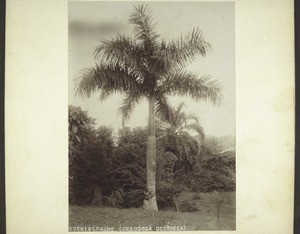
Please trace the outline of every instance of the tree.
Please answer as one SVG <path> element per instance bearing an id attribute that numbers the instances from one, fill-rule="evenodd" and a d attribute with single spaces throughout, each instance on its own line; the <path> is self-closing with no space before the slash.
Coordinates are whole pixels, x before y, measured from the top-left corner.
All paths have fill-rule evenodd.
<path id="1" fill-rule="evenodd" d="M 192 114 L 187 114 L 183 111 L 184 103 L 180 103 L 176 108 L 170 108 L 169 115 L 169 119 L 162 118 L 159 120 L 157 120 L 157 136 L 160 140 L 159 141 L 162 145 L 164 152 L 169 152 L 173 154 L 177 157 L 177 161 L 174 165 L 174 170 L 175 174 L 180 180 L 183 184 L 192 170 L 194 162 L 199 155 L 202 144 L 204 140 L 204 131 L 199 122 L 198 118 Z M 193 133 L 198 135 L 192 136 Z"/>
<path id="2" fill-rule="evenodd" d="M 84 187 L 87 182 L 86 177 L 81 177 L 84 174 L 83 169 L 84 165 L 83 160 L 88 154 L 90 150 L 89 142 L 95 137 L 94 130 L 95 121 L 88 116 L 87 112 L 82 111 L 80 107 L 69 105 L 68 112 L 68 119 L 69 141 L 69 203 L 78 203 L 79 199 L 79 191 L 83 190 Z"/>
<path id="3" fill-rule="evenodd" d="M 90 188 L 102 187 L 102 190 L 112 185 L 102 179 L 110 170 L 111 165 L 110 164 L 112 152 L 114 148 L 114 145 L 112 133 L 112 129 L 107 127 L 102 126 L 95 130 L 95 121 L 93 118 L 89 117 L 87 112 L 82 111 L 80 107 L 75 107 L 69 104 L 69 185 L 69 202 L 75 204 L 89 204 L 92 200 Z"/>
<path id="4" fill-rule="evenodd" d="M 115 150 L 113 154 L 113 170 L 115 171 L 112 175 L 115 181 L 115 185 L 122 194 L 123 195 L 124 207 L 138 207 L 143 206 L 144 194 L 146 187 L 146 161 L 147 139 L 147 128 L 138 127 L 133 129 L 125 128 L 119 129 L 118 136 Z"/>
<path id="5" fill-rule="evenodd" d="M 149 107 L 148 135 L 146 159 L 147 163 L 147 187 L 149 195 L 149 209 L 157 210 L 155 182 L 156 170 L 156 156 L 155 123 L 154 117 L 156 113 L 167 118 L 169 110 L 168 95 L 182 95 L 189 96 L 197 100 L 209 100 L 215 103 L 219 100 L 220 89 L 216 81 L 211 80 L 209 76 L 198 77 L 198 75 L 184 70 L 184 67 L 199 55 L 205 56 L 210 46 L 204 39 L 201 30 L 194 28 L 191 33 L 177 40 L 173 40 L 166 42 L 160 39 L 156 31 L 150 11 L 147 5 L 141 5 L 135 8 L 135 12 L 129 17 L 129 23 L 134 24 L 134 38 L 123 35 L 117 35 L 113 40 L 103 40 L 101 44 L 95 49 L 94 56 L 97 61 L 96 65 L 84 70 L 78 82 L 76 92 L 84 97 L 88 97 L 95 92 L 100 91 L 100 99 L 104 100 L 110 95 L 117 92 L 126 95 L 119 110 L 123 117 L 123 122 L 127 121 L 134 108 L 143 98 L 147 99 Z"/>
<path id="6" fill-rule="evenodd" d="M 88 116 L 87 112 L 82 111 L 80 107 L 76 107 L 71 105 L 69 105 L 68 110 L 68 119 L 69 141 L 69 160 L 72 160 L 79 155 L 83 153 L 78 151 L 84 151 L 87 145 L 86 143 L 90 141 L 94 138 L 94 131 L 95 119 L 92 118 Z"/>

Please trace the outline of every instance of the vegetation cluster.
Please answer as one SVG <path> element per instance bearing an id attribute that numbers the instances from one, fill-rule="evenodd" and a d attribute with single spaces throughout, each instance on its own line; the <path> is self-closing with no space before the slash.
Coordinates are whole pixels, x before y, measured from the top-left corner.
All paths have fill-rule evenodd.
<path id="1" fill-rule="evenodd" d="M 121 208 L 137 208 L 142 206 L 147 188 L 146 174 L 147 127 L 140 127 L 132 129 L 124 127 L 115 134 L 113 129 L 105 126 L 97 127 L 94 118 L 89 117 L 87 112 L 82 111 L 80 107 L 70 106 L 69 111 L 69 205 L 97 205 Z M 195 192 L 210 192 L 214 191 L 227 192 L 235 190 L 235 158 L 233 152 L 216 152 L 217 145 L 213 145 L 214 141 L 203 141 L 204 136 L 203 131 L 194 117 L 185 115 L 181 110 L 184 105 L 179 105 L 178 109 L 173 109 L 173 121 L 172 125 L 157 119 L 156 146 L 157 167 L 156 172 L 156 192 L 158 207 L 160 209 L 171 207 L 175 207 L 176 198 L 184 191 Z M 194 128 L 197 135 L 193 136 L 187 131 L 183 131 L 183 126 L 188 129 Z M 194 211 L 192 207 L 187 211 Z M 192 206 L 186 203 L 185 207 Z"/>

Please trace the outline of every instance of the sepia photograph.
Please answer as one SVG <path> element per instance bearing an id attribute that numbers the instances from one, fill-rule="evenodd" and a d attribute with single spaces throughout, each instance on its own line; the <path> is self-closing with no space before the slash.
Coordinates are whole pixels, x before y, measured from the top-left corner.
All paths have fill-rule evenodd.
<path id="1" fill-rule="evenodd" d="M 7 0 L 5 10 L 5 220 L 7 233 L 62 233 L 164 232 L 239 233 L 244 234 L 263 233 L 286 234 L 293 233 L 294 224 L 295 122 L 295 105 L 294 4 L 292 0 L 172 1 L 25 0 L 21 1 Z"/>
<path id="2" fill-rule="evenodd" d="M 68 6 L 68 178 L 69 231 L 185 231 L 208 230 L 236 230 L 236 225 L 236 116 L 235 77 L 235 2 L 109 2 L 69 1 Z"/>

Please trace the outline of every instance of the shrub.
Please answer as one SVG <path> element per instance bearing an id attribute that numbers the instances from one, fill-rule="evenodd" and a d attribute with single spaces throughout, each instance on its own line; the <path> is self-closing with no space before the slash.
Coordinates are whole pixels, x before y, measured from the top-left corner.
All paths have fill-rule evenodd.
<path id="1" fill-rule="evenodd" d="M 174 182 L 174 166 L 177 160 L 177 158 L 174 154 L 170 152 L 165 152 L 163 155 L 162 153 L 158 151 L 157 154 L 157 196 L 156 194 L 158 206 L 161 210 L 161 208 L 170 207 L 175 207 L 174 201 L 173 199 L 177 194 L 181 192 L 183 188 Z"/>
<path id="2" fill-rule="evenodd" d="M 105 188 L 110 187 L 111 181 L 105 179 L 105 177 L 111 169 L 111 155 L 114 148 L 114 143 L 112 134 L 113 130 L 110 128 L 102 126 L 97 129 L 95 127 L 95 120 L 88 116 L 87 112 L 82 111 L 80 107 L 75 107 L 70 105 L 69 108 L 69 181 L 69 204 L 100 204 L 101 199 L 98 193 L 98 199 L 94 199 L 92 189 L 93 186 L 98 186 L 101 192 L 105 192 Z"/>
<path id="3" fill-rule="evenodd" d="M 194 173 L 194 177 L 191 186 L 191 190 L 198 192 L 210 192 L 214 190 L 219 191 L 235 191 L 235 158 L 233 157 L 221 156 L 223 157 L 217 156 L 219 157 L 213 157 L 205 159 L 198 165 Z"/>
<path id="4" fill-rule="evenodd" d="M 159 182 L 158 184 L 157 182 L 157 200 L 158 206 L 161 210 L 161 208 L 171 207 L 175 207 L 174 198 L 177 195 L 182 192 L 186 188 L 181 185 L 177 185 L 172 183 L 163 182 Z"/>
<path id="5" fill-rule="evenodd" d="M 125 206 L 125 202 L 123 196 L 123 194 L 121 190 L 116 190 L 114 191 L 113 191 L 111 195 L 109 197 L 111 205 L 111 206 L 119 208 L 124 208 Z"/>
<path id="6" fill-rule="evenodd" d="M 137 208 L 142 206 L 143 205 L 144 195 L 144 189 L 139 189 L 135 190 L 131 190 L 124 193 L 124 198 L 126 206 L 127 207 L 133 207 Z"/>
<path id="7" fill-rule="evenodd" d="M 113 204 L 111 200 L 111 197 L 109 196 L 103 196 L 102 198 L 102 202 L 103 206 L 113 206 Z"/>
<path id="8" fill-rule="evenodd" d="M 169 152 L 167 152 L 163 154 L 161 152 L 157 151 L 157 178 L 156 178 L 158 182 L 162 181 L 166 182 L 173 183 L 174 177 L 174 166 L 177 160 L 177 158 L 173 153 Z"/>
<path id="9" fill-rule="evenodd" d="M 96 185 L 92 186 L 90 190 L 91 196 L 91 204 L 97 206 L 104 204 L 102 202 L 102 195 L 100 187 Z"/>
<path id="10" fill-rule="evenodd" d="M 140 207 L 143 203 L 144 196 L 144 192 L 146 189 L 146 158 L 147 136 L 147 128 L 136 128 L 132 130 L 128 128 L 122 128 L 118 134 L 117 145 L 113 153 L 112 162 L 112 171 L 114 171 L 110 176 L 113 182 L 114 187 L 122 190 L 123 198 L 123 203 L 122 207 L 130 208 L 131 207 Z"/>

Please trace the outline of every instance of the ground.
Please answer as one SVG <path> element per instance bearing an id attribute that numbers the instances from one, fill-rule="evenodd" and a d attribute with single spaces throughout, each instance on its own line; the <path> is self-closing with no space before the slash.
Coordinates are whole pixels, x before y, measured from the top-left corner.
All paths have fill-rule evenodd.
<path id="1" fill-rule="evenodd" d="M 187 231 L 192 230 L 235 230 L 235 193 L 220 193 L 218 198 L 224 201 L 220 203 L 219 218 L 217 215 L 217 199 L 214 193 L 198 194 L 193 193 L 183 195 L 183 197 L 190 197 L 197 206 L 197 211 L 193 212 L 178 212 L 175 210 L 168 210 L 152 211 L 132 208 L 130 209 L 121 209 L 110 207 L 88 206 L 70 206 L 69 221 L 69 225 L 71 229 L 87 227 L 100 228 L 104 231 L 133 231 L 154 231 L 181 230 L 183 229 Z"/>

